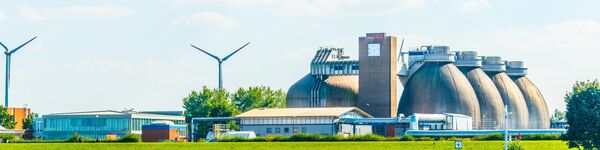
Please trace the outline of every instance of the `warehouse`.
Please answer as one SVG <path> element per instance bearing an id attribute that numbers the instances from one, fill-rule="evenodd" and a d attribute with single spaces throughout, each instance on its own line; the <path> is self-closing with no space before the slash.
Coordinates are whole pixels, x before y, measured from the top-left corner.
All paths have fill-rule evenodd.
<path id="1" fill-rule="evenodd" d="M 96 139 L 117 139 L 122 137 L 126 134 L 132 133 L 133 134 L 142 134 L 142 126 L 159 120 L 170 121 L 177 125 L 184 125 L 185 118 L 182 111 L 166 111 L 146 112 L 124 111 L 117 111 L 108 110 L 104 111 L 73 112 L 67 113 L 54 113 L 56 114 L 43 115 L 43 120 L 42 135 L 43 139 L 56 140 L 62 140 L 67 139 L 76 134 L 84 137 Z"/>
<path id="2" fill-rule="evenodd" d="M 337 107 L 333 108 L 283 108 L 261 109 L 254 109 L 236 116 L 235 117 L 240 120 L 240 126 L 242 131 L 255 131 L 256 136 L 279 135 L 289 136 L 294 134 L 303 133 L 314 134 L 331 135 L 336 134 L 338 130 L 336 124 L 340 118 L 373 118 L 370 115 L 355 107 Z"/>

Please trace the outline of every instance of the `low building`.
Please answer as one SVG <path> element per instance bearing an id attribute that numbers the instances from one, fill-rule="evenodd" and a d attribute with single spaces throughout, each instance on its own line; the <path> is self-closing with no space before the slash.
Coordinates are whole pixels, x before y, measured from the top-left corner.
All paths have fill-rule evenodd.
<path id="1" fill-rule="evenodd" d="M 21 137 L 25 132 L 25 130 L 17 129 L 7 129 L 0 125 L 0 134 L 10 135 L 14 135 L 16 137 Z M 4 140 L 6 139 L 1 139 Z"/>
<path id="2" fill-rule="evenodd" d="M 185 118 L 182 111 L 143 112 L 127 111 L 116 111 L 107 110 L 103 111 L 74 112 L 66 113 L 57 113 L 42 116 L 43 120 L 43 139 L 67 139 L 75 134 L 89 138 L 109 139 L 120 138 L 129 133 L 141 135 L 142 133 L 142 126 L 149 124 L 155 121 L 171 121 L 177 125 L 185 125 Z"/>
<path id="3" fill-rule="evenodd" d="M 169 121 L 157 121 L 150 124 L 142 126 L 142 141 L 147 142 L 155 142 L 170 141 L 174 141 L 178 142 L 181 141 L 185 141 L 187 138 L 187 126 L 185 125 L 175 125 L 173 122 Z"/>
<path id="4" fill-rule="evenodd" d="M 295 134 L 303 133 L 314 134 L 331 135 L 336 134 L 339 130 L 337 124 L 340 118 L 373 118 L 370 115 L 355 107 L 332 107 L 330 108 L 288 108 L 254 109 L 236 116 L 235 117 L 240 120 L 240 126 L 242 131 L 255 131 L 256 136 L 279 135 L 289 136 Z"/>

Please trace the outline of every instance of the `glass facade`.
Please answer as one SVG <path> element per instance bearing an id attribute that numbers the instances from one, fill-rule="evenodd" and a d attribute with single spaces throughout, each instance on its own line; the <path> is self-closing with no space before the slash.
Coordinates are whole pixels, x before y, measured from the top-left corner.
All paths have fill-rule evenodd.
<path id="1" fill-rule="evenodd" d="M 84 137 L 105 139 L 108 137 L 115 137 L 119 138 L 129 133 L 137 134 L 141 134 L 143 125 L 151 124 L 152 122 L 162 120 L 167 121 L 171 121 L 177 125 L 185 124 L 184 116 L 157 115 L 153 114 L 125 114 L 112 115 L 112 114 L 107 115 L 103 114 L 95 115 L 51 115 L 43 116 L 42 134 L 44 139 L 67 139 L 76 134 Z"/>

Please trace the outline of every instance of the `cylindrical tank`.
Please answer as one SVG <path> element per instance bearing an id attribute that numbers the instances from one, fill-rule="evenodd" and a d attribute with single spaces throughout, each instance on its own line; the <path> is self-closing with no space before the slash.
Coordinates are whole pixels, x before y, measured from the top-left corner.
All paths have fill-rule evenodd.
<path id="1" fill-rule="evenodd" d="M 546 129 L 550 128 L 550 121 L 548 108 L 544 98 L 542 94 L 534 83 L 530 79 L 526 77 L 526 72 L 527 68 L 524 67 L 522 61 L 512 61 L 507 64 L 507 70 L 511 70 L 515 74 L 508 74 L 513 80 L 519 88 L 523 95 L 528 108 L 529 118 L 529 129 Z"/>
<path id="2" fill-rule="evenodd" d="M 484 72 L 481 68 L 481 58 L 477 56 L 477 52 L 473 51 L 462 51 L 460 52 L 456 52 L 456 59 L 455 64 L 467 78 L 475 91 L 480 106 L 481 120 L 481 129 L 488 130 L 492 130 L 501 129 L 503 124 L 505 120 L 503 114 L 503 110 L 504 106 L 501 96 L 493 82 Z"/>
<path id="3" fill-rule="evenodd" d="M 480 116 L 479 104 L 475 92 L 467 79 L 457 67 L 450 62 L 427 62 L 415 72 L 407 82 L 403 91 L 398 107 L 398 114 L 410 115 L 417 113 L 435 114 L 448 113 L 464 114 L 473 117 L 474 128 L 479 128 Z"/>
<path id="4" fill-rule="evenodd" d="M 308 74 L 291 86 L 288 91 L 286 99 L 286 107 L 290 108 L 309 107 L 356 107 L 356 102 L 358 98 L 358 75 L 344 75 L 324 76 L 325 79 L 318 79 L 314 75 Z"/>
<path id="5" fill-rule="evenodd" d="M 460 67 L 459 69 L 463 72 L 469 81 L 475 91 L 480 106 L 481 120 L 481 129 L 491 130 L 494 129 L 502 129 L 502 124 L 505 120 L 502 113 L 504 108 L 502 98 L 499 92 L 491 79 L 479 68 L 472 68 L 466 67 L 464 68 Z"/>
<path id="6" fill-rule="evenodd" d="M 500 57 L 496 56 L 489 56 L 483 58 L 483 67 L 485 72 L 490 78 L 493 82 L 497 88 L 502 98 L 504 105 L 506 105 L 509 112 L 513 113 L 508 116 L 509 125 L 508 128 L 511 129 L 528 129 L 529 125 L 529 115 L 527 105 L 523 96 L 519 88 L 511 79 L 505 72 L 505 67 L 503 62 Z"/>

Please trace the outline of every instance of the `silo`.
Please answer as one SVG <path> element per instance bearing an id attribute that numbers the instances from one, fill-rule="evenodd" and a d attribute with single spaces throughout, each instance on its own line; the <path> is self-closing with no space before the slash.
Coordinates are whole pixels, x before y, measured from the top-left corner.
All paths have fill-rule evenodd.
<path id="1" fill-rule="evenodd" d="M 356 107 L 356 102 L 358 98 L 358 75 L 346 75 L 324 76 L 326 79 L 317 79 L 318 76 L 315 76 L 308 74 L 291 86 L 288 91 L 286 99 L 286 107 L 290 108 L 309 107 Z"/>
<path id="2" fill-rule="evenodd" d="M 457 67 L 453 64 L 455 55 L 449 52 L 449 47 L 445 46 L 430 46 L 426 48 L 427 53 L 424 59 L 424 64 L 412 74 L 406 83 L 398 107 L 398 114 L 411 115 L 415 113 L 439 114 L 444 113 L 454 113 L 467 115 L 473 117 L 473 128 L 479 128 L 480 116 L 479 104 L 475 92 L 467 79 Z"/>
<path id="3" fill-rule="evenodd" d="M 519 88 L 511 79 L 505 72 L 505 62 L 501 60 L 501 57 L 497 56 L 488 56 L 483 58 L 482 68 L 487 75 L 491 78 L 498 90 L 502 98 L 503 102 L 507 107 L 508 111 L 512 113 L 508 118 L 509 124 L 508 129 L 527 129 L 529 126 L 529 115 L 526 102 Z"/>
<path id="4" fill-rule="evenodd" d="M 527 77 L 527 68 L 525 68 L 522 61 L 509 61 L 506 65 L 507 73 L 520 89 L 523 95 L 528 108 L 529 118 L 529 129 L 547 129 L 550 127 L 550 123 L 549 112 L 545 100 L 543 96 L 535 84 Z"/>
<path id="5" fill-rule="evenodd" d="M 456 57 L 455 64 L 459 69 L 466 77 L 473 88 L 477 97 L 479 103 L 481 116 L 481 128 L 479 129 L 490 130 L 501 129 L 503 125 L 504 121 L 503 111 L 504 109 L 504 104 L 501 96 L 493 81 L 489 78 L 481 68 L 482 64 L 482 61 L 475 51 L 464 51 L 460 52 L 456 52 Z"/>

